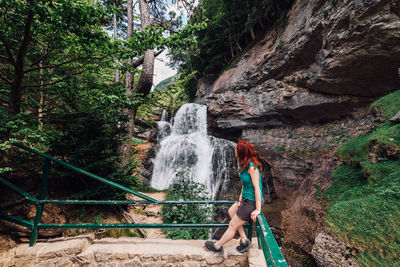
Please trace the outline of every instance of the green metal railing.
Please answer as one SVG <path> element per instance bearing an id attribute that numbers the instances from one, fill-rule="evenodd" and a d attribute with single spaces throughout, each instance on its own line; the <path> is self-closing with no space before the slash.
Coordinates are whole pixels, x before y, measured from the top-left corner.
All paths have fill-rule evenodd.
<path id="1" fill-rule="evenodd" d="M 22 196 L 24 199 L 11 204 L 0 206 L 0 219 L 8 221 L 26 227 L 32 231 L 29 246 L 33 246 L 36 242 L 39 229 L 112 229 L 123 228 L 127 229 L 150 228 L 227 228 L 229 224 L 223 223 L 207 223 L 185 224 L 133 224 L 129 223 L 107 224 L 84 223 L 78 224 L 45 224 L 40 222 L 45 204 L 62 204 L 107 205 L 145 204 L 168 205 L 191 204 L 206 204 L 223 205 L 235 203 L 235 201 L 226 200 L 218 201 L 160 201 L 118 184 L 94 174 L 57 159 L 28 147 L 18 143 L 13 143 L 13 145 L 40 156 L 44 158 L 43 172 L 41 182 L 39 195 L 37 198 L 19 188 L 5 179 L 0 178 L 0 183 Z M 131 200 L 48 200 L 46 198 L 51 162 L 54 162 L 74 171 L 128 193 L 139 197 L 145 201 Z M 256 221 L 257 235 L 259 248 L 263 249 L 266 261 L 268 266 L 277 266 L 282 267 L 287 265 L 279 248 L 263 215 L 259 214 Z M 36 204 L 36 214 L 33 222 L 29 221 L 13 216 L 1 212 L 30 202 Z M 253 223 L 247 223 L 243 226 L 248 230 L 248 236 L 251 237 L 252 233 Z"/>
<path id="2" fill-rule="evenodd" d="M 256 221 L 256 225 L 258 245 L 259 248 L 262 248 L 266 262 L 267 262 L 267 266 L 282 267 L 286 267 L 288 266 L 284 257 L 283 256 L 279 247 L 263 214 L 261 212 L 257 217 Z"/>

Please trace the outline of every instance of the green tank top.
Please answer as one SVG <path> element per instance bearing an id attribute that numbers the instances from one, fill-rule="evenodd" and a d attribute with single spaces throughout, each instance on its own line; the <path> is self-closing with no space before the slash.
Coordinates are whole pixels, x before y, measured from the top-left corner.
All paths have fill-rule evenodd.
<path id="1" fill-rule="evenodd" d="M 255 192 L 253 184 L 250 176 L 248 172 L 248 170 L 250 167 L 254 167 L 254 166 L 253 162 L 250 162 L 249 167 L 247 170 L 241 170 L 240 172 L 240 176 L 243 186 L 243 188 L 242 197 L 252 201 L 255 201 Z M 263 200 L 262 187 L 261 178 L 261 174 L 259 169 L 257 166 L 257 168 L 259 175 L 259 185 L 261 193 L 261 203 Z"/>

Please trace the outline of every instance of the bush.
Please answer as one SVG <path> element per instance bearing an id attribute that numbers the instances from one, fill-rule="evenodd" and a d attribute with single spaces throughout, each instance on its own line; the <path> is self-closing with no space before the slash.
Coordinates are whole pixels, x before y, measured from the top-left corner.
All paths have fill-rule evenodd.
<path id="1" fill-rule="evenodd" d="M 213 210 L 210 205 L 184 204 L 179 205 L 163 205 L 162 214 L 164 223 L 210 223 L 212 218 Z M 205 190 L 205 185 L 195 182 L 191 179 L 183 172 L 177 174 L 178 178 L 175 184 L 173 184 L 167 193 L 166 200 L 178 200 L 182 201 L 193 200 L 210 200 L 210 199 Z M 206 228 L 197 229 L 188 228 L 184 229 L 167 229 L 163 231 L 170 239 L 208 239 L 211 230 Z"/>

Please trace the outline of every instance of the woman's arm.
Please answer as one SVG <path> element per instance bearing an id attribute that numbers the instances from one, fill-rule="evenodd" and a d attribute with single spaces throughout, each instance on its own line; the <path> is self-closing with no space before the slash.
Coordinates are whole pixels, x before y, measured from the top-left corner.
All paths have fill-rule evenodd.
<path id="1" fill-rule="evenodd" d="M 258 170 L 254 167 L 253 166 L 249 168 L 248 172 L 251 178 L 252 182 L 255 192 L 256 208 L 251 214 L 251 218 L 254 222 L 256 220 L 256 216 L 261 212 L 261 192 L 259 182 L 259 174 Z"/>
<path id="2" fill-rule="evenodd" d="M 239 205 L 241 201 L 242 203 L 242 197 L 243 189 L 243 185 L 242 188 L 239 198 L 238 203 L 239 201 Z"/>

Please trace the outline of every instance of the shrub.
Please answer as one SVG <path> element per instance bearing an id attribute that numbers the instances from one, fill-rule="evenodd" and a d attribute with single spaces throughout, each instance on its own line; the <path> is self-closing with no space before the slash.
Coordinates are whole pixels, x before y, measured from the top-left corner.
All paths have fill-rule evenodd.
<path id="1" fill-rule="evenodd" d="M 164 205 L 161 214 L 162 214 L 164 223 L 210 223 L 212 218 L 213 210 L 209 205 L 179 204 L 181 205 Z M 178 179 L 167 192 L 166 200 L 210 200 L 210 198 L 206 192 L 204 185 L 193 181 L 192 179 L 188 178 L 185 172 L 177 173 Z M 185 228 L 187 229 L 167 229 L 163 231 L 170 239 L 206 239 L 209 237 L 210 229 L 203 228 L 197 229 Z"/>

